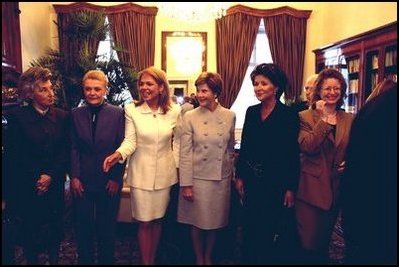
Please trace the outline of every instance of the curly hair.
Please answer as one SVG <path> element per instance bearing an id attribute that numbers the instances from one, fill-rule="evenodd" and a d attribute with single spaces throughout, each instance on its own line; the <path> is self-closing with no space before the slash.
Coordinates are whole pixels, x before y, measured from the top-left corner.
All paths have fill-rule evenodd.
<path id="1" fill-rule="evenodd" d="M 346 93 L 347 85 L 345 80 L 341 72 L 340 73 L 337 69 L 329 68 L 328 68 L 323 70 L 319 73 L 317 78 L 315 82 L 315 86 L 313 95 L 312 99 L 312 103 L 314 103 L 319 100 L 321 99 L 320 96 L 320 92 L 322 88 L 322 86 L 325 80 L 330 79 L 330 78 L 335 79 L 340 83 L 341 89 L 340 99 L 337 102 L 336 107 L 337 111 L 344 103 L 344 98 L 346 97 Z"/>
<path id="2" fill-rule="evenodd" d="M 52 75 L 49 69 L 41 67 L 32 67 L 25 71 L 20 77 L 18 83 L 18 90 L 19 98 L 24 101 L 29 101 L 34 89 L 40 81 L 41 82 L 46 82 L 52 79 Z"/>

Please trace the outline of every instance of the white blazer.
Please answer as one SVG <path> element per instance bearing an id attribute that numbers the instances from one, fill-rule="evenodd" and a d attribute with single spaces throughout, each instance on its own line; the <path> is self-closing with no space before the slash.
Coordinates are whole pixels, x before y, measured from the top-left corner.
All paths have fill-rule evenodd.
<path id="1" fill-rule="evenodd" d="M 173 134 L 178 139 L 176 126 L 181 112 L 180 107 L 172 104 L 172 109 L 165 114 L 161 114 L 161 109 L 154 115 L 148 105 L 145 103 L 137 107 L 133 103 L 125 106 L 125 137 L 123 142 L 117 151 L 121 153 L 123 162 L 130 154 L 127 172 L 127 185 L 144 190 L 153 190 L 166 188 L 178 182 L 175 159 L 178 154 L 178 148 L 175 149 L 175 155 L 173 154 L 172 145 L 172 138 Z"/>

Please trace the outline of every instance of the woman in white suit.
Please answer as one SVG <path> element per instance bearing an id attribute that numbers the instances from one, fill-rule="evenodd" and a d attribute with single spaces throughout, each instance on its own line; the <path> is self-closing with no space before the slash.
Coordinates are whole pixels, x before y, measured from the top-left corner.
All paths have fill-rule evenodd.
<path id="1" fill-rule="evenodd" d="M 172 137 L 176 135 L 176 126 L 180 111 L 180 107 L 172 104 L 169 92 L 169 86 L 165 72 L 154 67 L 150 67 L 139 72 L 138 84 L 141 100 L 134 104 L 130 104 L 125 107 L 125 139 L 118 149 L 104 161 L 104 171 L 108 171 L 109 167 L 120 161 L 124 161 L 130 154 L 127 173 L 127 182 L 131 189 L 131 199 L 132 217 L 139 221 L 138 236 L 139 245 L 143 264 L 154 264 L 157 248 L 161 234 L 161 220 L 164 216 L 169 202 L 171 186 L 178 182 L 176 164 L 172 148 Z"/>
<path id="2" fill-rule="evenodd" d="M 178 222 L 192 225 L 191 234 L 197 265 L 211 264 L 211 256 L 216 237 L 216 230 L 227 225 L 230 205 L 230 188 L 233 169 L 234 133 L 235 123 L 235 113 L 221 106 L 216 100 L 222 90 L 222 79 L 218 73 L 204 72 L 196 79 L 197 96 L 200 106 L 193 110 L 187 112 L 183 117 L 182 130 L 180 144 L 180 191 L 178 207 Z"/>

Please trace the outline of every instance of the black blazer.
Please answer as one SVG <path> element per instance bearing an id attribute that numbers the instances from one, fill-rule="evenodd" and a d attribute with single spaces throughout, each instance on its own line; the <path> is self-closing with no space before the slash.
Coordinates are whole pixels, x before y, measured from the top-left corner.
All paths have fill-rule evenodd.
<path id="1" fill-rule="evenodd" d="M 255 179 L 248 168 L 248 161 L 252 164 L 261 164 L 266 174 L 265 178 L 285 191 L 288 190 L 296 191 L 299 174 L 299 150 L 297 140 L 299 128 L 299 122 L 297 114 L 288 107 L 278 102 L 270 115 L 265 121 L 261 121 L 260 108 L 261 110 L 261 104 L 250 106 L 247 110 L 243 129 L 242 133 L 241 146 L 237 163 L 236 170 L 239 177 L 245 180 Z"/>
<path id="2" fill-rule="evenodd" d="M 36 183 L 41 174 L 49 174 L 52 178 L 51 184 L 48 194 L 52 194 L 55 189 L 57 197 L 63 196 L 63 187 L 68 166 L 69 142 L 68 134 L 69 130 L 69 117 L 66 111 L 51 106 L 45 116 L 40 114 L 30 105 L 11 110 L 7 117 L 7 129 L 5 133 L 4 155 L 5 159 L 5 176 L 7 189 L 5 190 L 6 194 L 3 198 L 10 200 L 12 205 L 14 200 L 24 206 L 29 207 L 29 203 L 36 195 Z"/>
<path id="3" fill-rule="evenodd" d="M 102 168 L 104 159 L 115 151 L 120 145 L 124 138 L 124 129 L 125 127 L 124 112 L 122 108 L 105 103 L 99 111 L 94 135 L 93 130 L 91 112 L 88 106 L 79 107 L 72 111 L 72 130 L 71 138 L 72 142 L 71 157 L 71 178 L 78 177 L 83 184 L 86 191 L 98 192 L 104 190 L 109 179 L 116 181 L 122 186 L 123 175 L 125 164 L 115 164 L 108 173 L 103 172 Z"/>

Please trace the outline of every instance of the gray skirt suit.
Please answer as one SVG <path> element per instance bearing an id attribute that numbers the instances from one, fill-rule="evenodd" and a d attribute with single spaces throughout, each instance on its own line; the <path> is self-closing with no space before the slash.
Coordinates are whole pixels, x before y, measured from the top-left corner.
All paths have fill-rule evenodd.
<path id="1" fill-rule="evenodd" d="M 178 222 L 193 225 L 201 229 L 208 230 L 221 228 L 227 225 L 230 206 L 230 195 L 231 179 L 233 171 L 234 132 L 235 126 L 235 113 L 218 105 L 215 111 L 212 112 L 206 108 L 200 107 L 188 112 L 183 116 L 182 129 L 180 144 L 180 187 L 185 186 L 193 186 L 194 201 L 192 202 L 185 200 L 180 192 L 178 206 Z"/>

